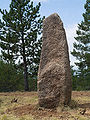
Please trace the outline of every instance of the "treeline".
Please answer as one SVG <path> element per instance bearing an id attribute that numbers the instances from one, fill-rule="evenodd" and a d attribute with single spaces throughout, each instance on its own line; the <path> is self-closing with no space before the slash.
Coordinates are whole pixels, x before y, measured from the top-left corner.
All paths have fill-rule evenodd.
<path id="1" fill-rule="evenodd" d="M 76 31 L 77 37 L 75 37 L 75 41 L 73 45 L 74 48 L 72 52 L 70 53 L 76 58 L 77 62 L 75 62 L 76 66 L 77 66 L 77 70 L 74 70 L 72 67 L 72 72 L 73 88 L 75 90 L 90 90 L 90 0 L 86 0 L 86 4 L 84 5 L 85 11 L 85 13 L 83 13 L 83 22 L 82 20 L 80 24 L 78 24 L 78 30 Z"/>
<path id="2" fill-rule="evenodd" d="M 0 92 L 5 91 L 24 91 L 22 90 L 29 91 L 36 91 L 37 89 L 37 74 L 40 60 L 40 56 L 42 44 L 42 40 L 41 36 L 42 32 L 42 25 L 44 17 L 42 19 L 39 12 L 41 4 L 39 2 L 35 7 L 31 0 L 11 0 L 11 2 L 9 12 L 6 10 L 1 10 L 0 8 L 0 12 L 2 15 L 2 19 L 0 19 L 0 50 L 1 48 L 0 57 Z M 84 20 L 79 24 L 78 23 L 77 37 L 75 38 L 76 42 L 74 44 L 74 48 L 72 52 L 70 53 L 74 56 L 75 56 L 78 61 L 78 62 L 75 63 L 77 67 L 77 70 L 74 70 L 72 66 L 71 68 L 72 78 L 72 84 L 73 90 L 90 90 L 90 0 L 86 0 L 85 9 L 86 10 L 84 14 L 83 15 Z"/>
<path id="3" fill-rule="evenodd" d="M 0 61 L 0 92 L 4 91 L 3 92 L 18 91 L 24 91 L 24 83 L 23 70 L 19 69 L 17 69 L 17 66 L 10 63 L 6 63 L 1 60 Z M 37 72 L 33 71 L 34 73 L 33 72 L 31 76 L 29 73 L 28 78 L 29 91 L 36 91 L 37 89 Z"/>

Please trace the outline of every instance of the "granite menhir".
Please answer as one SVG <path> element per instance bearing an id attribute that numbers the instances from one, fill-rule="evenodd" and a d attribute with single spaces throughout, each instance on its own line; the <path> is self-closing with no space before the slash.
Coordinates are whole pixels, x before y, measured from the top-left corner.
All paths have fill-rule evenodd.
<path id="1" fill-rule="evenodd" d="M 63 24 L 59 16 L 55 13 L 46 18 L 43 23 L 43 41 L 41 55 L 39 68 L 38 75 L 38 90 L 39 104 L 41 107 L 48 108 L 52 108 L 56 107 L 60 104 L 68 105 L 70 103 L 71 97 L 72 88 L 71 85 L 71 81 L 70 64 L 69 57 L 68 48 L 65 31 L 63 27 Z"/>

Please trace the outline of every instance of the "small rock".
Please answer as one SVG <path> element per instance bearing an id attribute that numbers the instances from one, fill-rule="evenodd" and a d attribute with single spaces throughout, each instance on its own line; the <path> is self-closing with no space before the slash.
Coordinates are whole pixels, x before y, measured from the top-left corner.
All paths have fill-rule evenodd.
<path id="1" fill-rule="evenodd" d="M 81 115 L 84 115 L 86 111 L 86 108 L 81 111 L 80 112 Z"/>
<path id="2" fill-rule="evenodd" d="M 17 104 L 17 100 L 19 99 L 15 98 L 11 100 L 11 104 L 12 103 L 16 102 Z"/>

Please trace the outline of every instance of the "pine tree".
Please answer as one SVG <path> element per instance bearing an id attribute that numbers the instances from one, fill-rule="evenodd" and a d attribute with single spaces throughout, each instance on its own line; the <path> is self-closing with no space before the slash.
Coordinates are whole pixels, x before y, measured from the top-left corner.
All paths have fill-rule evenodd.
<path id="1" fill-rule="evenodd" d="M 84 20 L 79 24 L 78 25 L 78 30 L 76 31 L 77 37 L 75 37 L 76 43 L 75 41 L 73 45 L 74 47 L 74 48 L 72 52 L 70 53 L 79 61 L 75 63 L 78 68 L 78 73 L 79 83 L 83 90 L 84 89 L 90 89 L 90 79 L 89 81 L 90 77 L 90 0 L 86 0 L 86 3 L 84 7 L 85 9 L 85 13 L 83 13 L 83 16 Z"/>
<path id="2" fill-rule="evenodd" d="M 28 91 L 29 89 L 28 80 L 28 76 L 29 72 L 31 75 L 31 68 L 34 66 L 38 66 L 39 61 L 40 57 L 41 45 L 41 39 L 39 39 L 41 35 L 42 29 L 42 24 L 43 18 L 40 17 L 40 15 L 39 10 L 41 5 L 40 2 L 34 7 L 34 5 L 32 1 L 30 0 L 12 0 L 10 6 L 10 8 L 9 12 L 5 9 L 6 10 L 1 10 L 0 8 L 0 11 L 2 15 L 2 20 L 0 20 L 0 37 L 1 43 L 0 41 L 0 46 L 2 50 L 1 51 L 3 60 L 7 61 L 5 62 L 16 64 L 16 62 L 21 69 L 22 69 L 22 65 L 23 67 L 24 75 L 25 91 Z"/>

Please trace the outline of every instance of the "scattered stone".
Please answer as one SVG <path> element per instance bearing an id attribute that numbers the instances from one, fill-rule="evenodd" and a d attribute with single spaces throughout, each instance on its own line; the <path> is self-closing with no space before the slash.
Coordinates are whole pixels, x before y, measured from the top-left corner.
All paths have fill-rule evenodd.
<path id="1" fill-rule="evenodd" d="M 80 114 L 83 115 L 85 114 L 86 110 L 86 108 L 84 108 L 81 112 L 80 110 Z"/>
<path id="2" fill-rule="evenodd" d="M 17 100 L 19 99 L 15 98 L 11 100 L 11 104 L 12 103 L 16 102 L 17 104 Z"/>
<path id="3" fill-rule="evenodd" d="M 63 27 L 63 24 L 59 16 L 56 13 L 49 16 L 49 17 L 44 20 L 43 27 L 43 40 L 41 56 L 39 69 L 38 74 L 38 87 L 39 105 L 42 107 L 48 108 L 52 108 L 56 107 L 60 104 L 68 105 L 70 103 L 71 97 L 71 93 L 72 89 L 71 84 L 70 64 L 69 57 L 68 48 L 65 31 Z"/>

